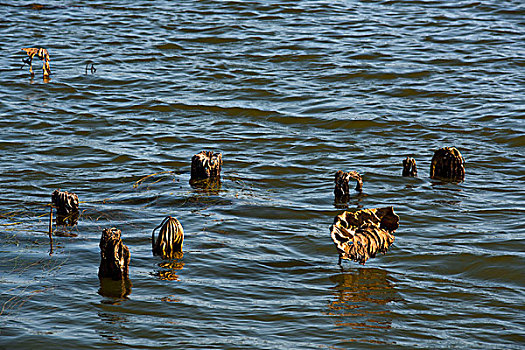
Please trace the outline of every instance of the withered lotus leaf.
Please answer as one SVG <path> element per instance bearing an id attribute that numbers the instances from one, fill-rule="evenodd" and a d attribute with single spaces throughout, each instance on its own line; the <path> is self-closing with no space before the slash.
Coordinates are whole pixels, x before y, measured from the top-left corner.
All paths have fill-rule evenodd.
<path id="1" fill-rule="evenodd" d="M 33 74 L 32 65 L 32 59 L 36 56 L 43 61 L 43 76 L 48 76 L 51 74 L 49 62 L 50 61 L 50 57 L 48 51 L 44 48 L 22 48 L 21 50 L 25 51 L 29 57 L 27 62 L 24 59 L 24 63 L 25 63 L 29 64 L 30 68 L 30 73 Z"/>
<path id="2" fill-rule="evenodd" d="M 161 224 L 154 229 L 152 233 L 152 250 L 154 255 L 158 255 L 165 259 L 173 259 L 180 255 L 183 246 L 184 234 L 182 226 L 176 218 L 169 216 L 163 220 Z M 160 226 L 160 230 L 157 239 L 155 239 L 155 232 Z"/>
<path id="3" fill-rule="evenodd" d="M 390 246 L 394 241 L 394 232 L 399 226 L 399 218 L 394 212 L 393 207 L 384 207 L 386 208 L 368 209 L 359 210 L 353 213 L 346 211 L 335 217 L 334 222 L 330 229 L 332 239 L 335 244 L 339 254 L 339 265 L 342 259 L 352 260 L 364 264 L 370 258 L 375 257 L 377 253 L 386 253 Z"/>
<path id="4" fill-rule="evenodd" d="M 71 213 L 78 211 L 79 207 L 79 201 L 78 196 L 74 193 L 68 193 L 67 191 L 63 191 L 55 190 L 52 194 L 51 198 L 53 204 L 57 209 L 57 213 L 60 215 L 68 215 Z"/>
<path id="5" fill-rule="evenodd" d="M 407 156 L 403 161 L 403 167 L 402 176 L 409 177 L 416 177 L 417 175 L 417 167 L 415 159 Z"/>
<path id="6" fill-rule="evenodd" d="M 107 228 L 103 230 L 99 246 L 100 246 L 101 261 L 98 273 L 98 278 L 110 278 L 114 280 L 120 280 L 128 278 L 129 274 L 130 253 L 128 247 L 121 241 L 121 230 L 114 228 Z"/>
<path id="7" fill-rule="evenodd" d="M 211 151 L 201 151 L 200 153 L 196 154 L 192 157 L 191 170 L 191 181 L 195 181 L 200 180 L 211 178 L 219 178 L 223 162 L 221 153 L 214 153 Z"/>

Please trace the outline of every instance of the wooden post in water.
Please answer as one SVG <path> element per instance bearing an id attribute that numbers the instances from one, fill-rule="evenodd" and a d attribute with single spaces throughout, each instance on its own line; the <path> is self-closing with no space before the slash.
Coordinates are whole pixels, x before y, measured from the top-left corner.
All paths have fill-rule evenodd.
<path id="1" fill-rule="evenodd" d="M 202 151 L 192 157 L 191 170 L 191 177 L 190 182 L 207 179 L 219 179 L 223 162 L 221 153 L 214 153 L 211 151 Z"/>
<path id="2" fill-rule="evenodd" d="M 152 233 L 152 247 L 153 255 L 158 255 L 165 259 L 172 259 L 181 256 L 184 237 L 184 234 L 182 226 L 176 218 L 169 216 L 163 220 L 161 224 L 154 229 Z M 155 231 L 160 227 L 158 238 L 155 240 Z"/>
<path id="3" fill-rule="evenodd" d="M 407 156 L 403 161 L 403 169 L 402 176 L 409 177 L 417 177 L 417 168 L 415 159 Z"/>
<path id="4" fill-rule="evenodd" d="M 433 179 L 441 179 L 461 181 L 464 180 L 465 174 L 464 159 L 459 151 L 453 147 L 443 147 L 443 148 L 436 150 L 431 161 L 430 176 Z"/>
<path id="5" fill-rule="evenodd" d="M 121 236 L 121 230 L 114 228 L 107 228 L 103 230 L 99 246 L 101 251 L 101 260 L 98 275 L 99 279 L 106 278 L 110 278 L 114 280 L 128 279 L 129 273 L 130 253 L 127 246 L 122 243 Z"/>
<path id="6" fill-rule="evenodd" d="M 357 171 L 344 172 L 340 170 L 335 173 L 335 183 L 334 194 L 337 201 L 343 201 L 343 202 L 348 200 L 350 195 L 349 186 L 349 182 L 351 178 L 357 181 L 355 189 L 356 191 L 360 192 L 362 191 L 363 183 L 361 175 Z"/>

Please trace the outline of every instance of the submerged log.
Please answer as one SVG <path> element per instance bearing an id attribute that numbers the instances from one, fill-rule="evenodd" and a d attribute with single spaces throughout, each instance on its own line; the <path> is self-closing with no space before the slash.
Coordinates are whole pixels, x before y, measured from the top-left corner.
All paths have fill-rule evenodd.
<path id="1" fill-rule="evenodd" d="M 377 253 L 385 253 L 394 241 L 394 232 L 399 226 L 399 218 L 394 212 L 393 207 L 384 207 L 386 208 L 368 209 L 360 210 L 354 213 L 346 211 L 336 217 L 333 224 L 330 229 L 332 238 L 339 254 L 339 265 L 342 259 L 352 260 L 360 263 L 364 265 L 367 260 L 376 256 Z"/>
<path id="2" fill-rule="evenodd" d="M 403 161 L 403 169 L 402 176 L 409 177 L 417 177 L 417 168 L 415 159 L 407 156 Z"/>
<path id="3" fill-rule="evenodd" d="M 334 194 L 337 201 L 347 201 L 350 195 L 349 184 L 350 179 L 354 179 L 357 181 L 355 189 L 356 191 L 361 192 L 362 190 L 363 184 L 361 176 L 358 172 L 354 171 L 346 172 L 340 170 L 335 173 L 335 183 Z"/>
<path id="4" fill-rule="evenodd" d="M 459 151 L 453 147 L 443 147 L 443 148 L 436 150 L 431 161 L 430 176 L 433 179 L 442 179 L 462 181 L 465 175 L 464 159 Z"/>
<path id="5" fill-rule="evenodd" d="M 67 191 L 63 191 L 55 190 L 51 196 L 53 205 L 57 208 L 57 215 L 67 216 L 74 212 L 78 212 L 79 208 L 79 203 L 78 196 L 74 193 L 68 193 Z"/>
<path id="6" fill-rule="evenodd" d="M 216 178 L 214 179 L 219 179 L 223 162 L 221 153 L 214 153 L 211 151 L 202 151 L 192 157 L 191 172 L 191 177 L 190 182 L 206 179 Z"/>
<path id="7" fill-rule="evenodd" d="M 98 273 L 99 279 L 106 278 L 110 278 L 114 280 L 128 279 L 129 273 L 130 253 L 127 246 L 122 243 L 121 236 L 121 230 L 114 228 L 107 228 L 103 230 L 100 242 L 101 257 L 101 261 Z"/>
<path id="8" fill-rule="evenodd" d="M 176 218 L 169 216 L 163 220 L 161 224 L 154 229 L 152 233 L 152 250 L 154 255 L 158 255 L 165 259 L 171 259 L 179 257 L 182 250 L 184 235 L 182 226 Z M 155 231 L 160 227 L 159 235 L 155 241 Z"/>

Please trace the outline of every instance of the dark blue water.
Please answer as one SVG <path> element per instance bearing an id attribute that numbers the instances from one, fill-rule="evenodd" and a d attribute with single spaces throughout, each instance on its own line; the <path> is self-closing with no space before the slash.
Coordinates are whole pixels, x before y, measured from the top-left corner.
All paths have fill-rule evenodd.
<path id="1" fill-rule="evenodd" d="M 181 1 L 50 1 L 40 4 L 22 1 L 0 2 L 1 71 L 0 98 L 0 348 L 59 348 L 312 349 L 325 348 L 522 349 L 525 345 L 525 224 L 525 136 L 524 109 L 525 6 L 519 1 Z M 395 242 L 387 254 L 368 261 L 365 266 L 345 261 L 342 270 L 328 228 L 341 211 L 392 205 L 401 219 Z M 100 235 L 105 227 L 118 227 L 131 252 L 130 285 L 105 286 L 97 278 Z M 179 219 L 186 234 L 183 258 L 167 262 L 151 254 L 151 231 L 169 214 Z M 82 217 L 74 228 L 58 228 L 51 246 L 47 235 L 50 195 L 57 188 L 78 193 Z M 191 156 L 203 150 L 221 151 L 224 161 L 220 188 L 208 191 L 189 186 Z M 429 180 L 430 161 L 436 148 L 454 145 L 465 157 L 466 177 L 462 183 Z M 333 177 L 337 170 L 356 170 L 364 177 L 363 193 L 353 192 L 346 209 L 334 204 Z M 46 47 L 50 54 L 51 78 L 42 79 L 40 59 L 33 60 L 34 78 L 22 64 L 24 47 Z M 417 178 L 401 177 L 402 159 L 414 156 L 420 173 Z"/>

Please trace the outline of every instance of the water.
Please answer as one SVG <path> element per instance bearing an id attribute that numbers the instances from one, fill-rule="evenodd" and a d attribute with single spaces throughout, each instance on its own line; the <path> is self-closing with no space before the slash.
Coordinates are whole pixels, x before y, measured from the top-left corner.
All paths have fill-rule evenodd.
<path id="1" fill-rule="evenodd" d="M 525 6 L 519 1 L 390 1 L 137 1 L 48 1 L 42 6 L 18 0 L 0 3 L 2 68 L 0 91 L 1 208 L 0 213 L 0 348 L 108 348 L 305 349 L 332 348 L 519 349 L 525 347 L 525 246 L 524 79 Z M 363 194 L 352 193 L 348 210 L 392 205 L 401 220 L 394 245 L 387 254 L 368 261 L 365 266 L 346 261 L 342 272 L 328 229 L 334 218 L 345 209 L 333 205 L 333 175 L 338 170 L 357 170 L 364 178 Z M 97 277 L 100 234 L 105 227 L 118 227 L 131 252 L 131 286 L 102 286 Z M 68 235 L 57 233 L 50 248 L 47 230 L 50 195 L 56 187 L 80 195 L 82 216 Z M 168 214 L 178 218 L 186 233 L 183 259 L 168 262 L 151 255 L 151 232 Z M 207 191 L 192 188 L 188 183 L 191 157 L 202 150 L 222 151 L 224 160 L 221 190 Z M 466 159 L 466 179 L 459 184 L 428 179 L 431 154 L 442 146 L 456 146 Z M 22 64 L 22 47 L 47 47 L 53 74 L 48 82 L 41 79 L 41 61 L 34 60 L 34 79 Z M 408 154 L 418 160 L 419 178 L 401 177 L 401 162 Z M 91 61 L 97 70 L 92 74 L 85 66 Z"/>

